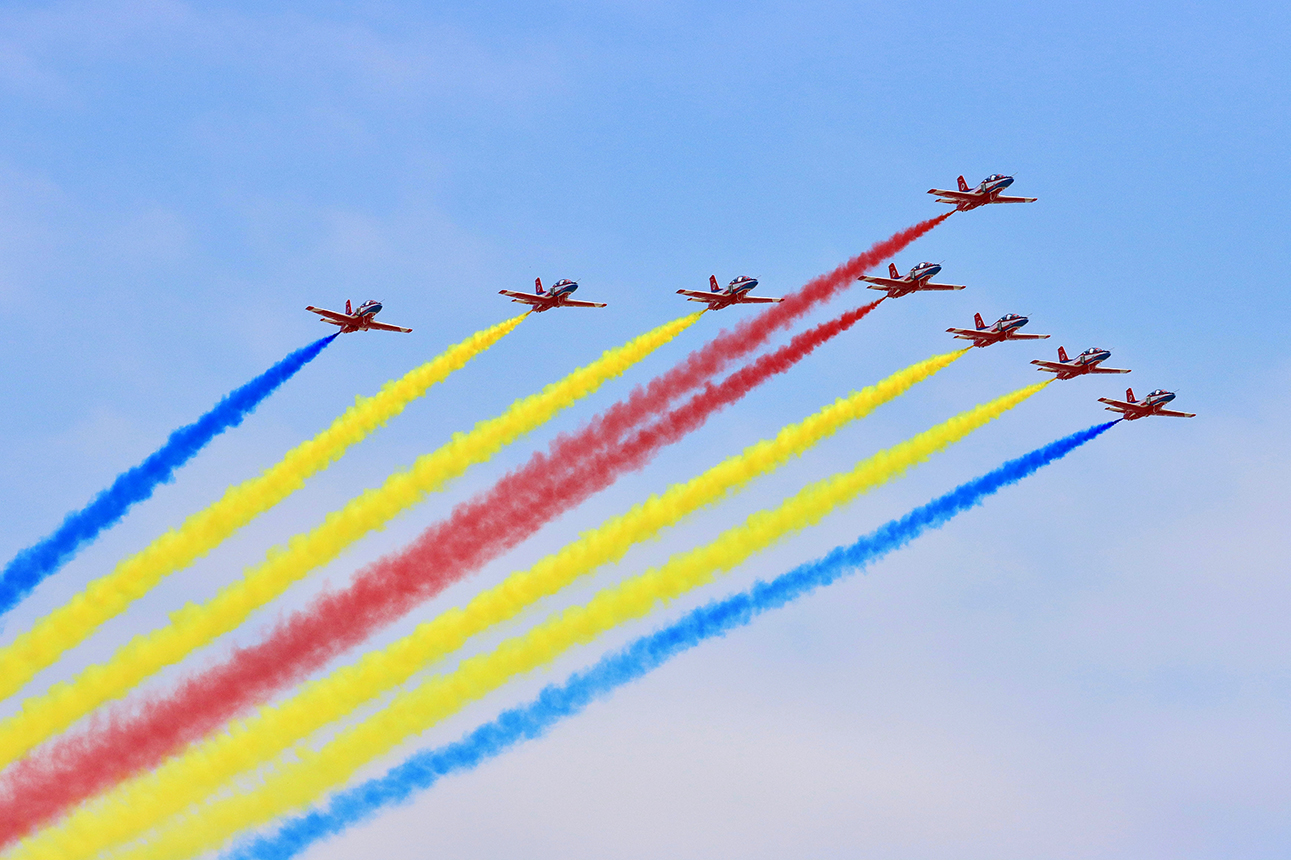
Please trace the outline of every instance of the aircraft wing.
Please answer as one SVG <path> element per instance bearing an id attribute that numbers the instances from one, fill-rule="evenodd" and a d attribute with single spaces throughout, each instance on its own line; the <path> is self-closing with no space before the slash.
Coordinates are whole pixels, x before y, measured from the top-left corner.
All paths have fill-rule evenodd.
<path id="1" fill-rule="evenodd" d="M 567 300 L 560 303 L 559 307 L 572 307 L 595 308 L 602 308 L 608 305 L 605 303 L 600 303 L 583 301 Z"/>
<path id="2" fill-rule="evenodd" d="M 967 288 L 963 285 L 943 284 L 926 282 L 916 288 L 918 291 L 931 290 L 961 290 Z"/>
<path id="3" fill-rule="evenodd" d="M 990 333 L 986 331 L 981 331 L 958 328 L 948 328 L 946 331 L 953 334 L 957 338 L 976 340 L 983 339 L 990 336 Z"/>
<path id="4" fill-rule="evenodd" d="M 1007 337 L 1007 339 L 1014 340 L 1026 340 L 1047 339 L 1052 335 L 1046 334 L 1018 333 L 1010 333 Z"/>
<path id="5" fill-rule="evenodd" d="M 897 288 L 897 289 L 910 287 L 911 282 L 903 279 L 895 279 L 873 276 L 861 275 L 858 280 L 864 281 L 877 286 L 872 287 L 878 289 Z"/>
<path id="6" fill-rule="evenodd" d="M 537 306 L 538 305 L 548 304 L 550 302 L 545 297 L 532 294 L 508 290 L 500 290 L 499 294 L 510 297 L 514 301 L 525 303 Z"/>
<path id="7" fill-rule="evenodd" d="M 1107 368 L 1100 366 L 1095 366 L 1086 372 L 1090 373 L 1113 374 L 1118 374 L 1131 372 L 1131 369 L 1125 369 Z"/>
<path id="8" fill-rule="evenodd" d="M 683 289 L 675 291 L 679 294 L 686 296 L 688 300 L 708 302 L 709 303 L 720 300 L 722 297 L 720 293 L 705 292 L 694 290 L 688 290 Z"/>
<path id="9" fill-rule="evenodd" d="M 1071 370 L 1073 366 L 1064 364 L 1057 362 L 1036 359 L 1031 361 L 1032 364 L 1036 365 L 1045 370 L 1056 372 Z"/>
<path id="10" fill-rule="evenodd" d="M 374 321 L 368 323 L 367 329 L 371 330 L 375 330 L 396 332 L 411 333 L 411 329 Z"/>
<path id="11" fill-rule="evenodd" d="M 979 192 L 972 191 L 968 192 L 963 192 L 956 190 L 931 189 L 926 193 L 938 195 L 943 198 L 950 198 L 945 202 L 957 202 L 976 199 L 979 196 Z"/>
<path id="12" fill-rule="evenodd" d="M 1182 417 L 1187 418 L 1196 417 L 1196 413 L 1189 413 L 1171 410 L 1166 410 L 1162 409 L 1154 413 L 1156 415 L 1171 417 Z"/>
<path id="13" fill-rule="evenodd" d="M 997 196 L 990 201 L 993 203 L 1023 203 L 1036 202 L 1038 198 L 1017 197 L 1001 196 Z"/>
<path id="14" fill-rule="evenodd" d="M 333 321 L 339 324 L 347 324 L 356 321 L 353 316 L 312 306 L 307 306 L 306 310 L 320 315 L 326 321 Z"/>
<path id="15" fill-rule="evenodd" d="M 1098 401 L 1108 405 L 1110 411 L 1136 411 L 1141 409 L 1142 405 L 1138 403 L 1132 404 L 1125 401 L 1117 400 L 1110 398 L 1099 398 Z"/>
<path id="16" fill-rule="evenodd" d="M 774 303 L 783 301 L 783 299 L 779 298 L 752 296 L 745 295 L 735 300 L 735 303 Z"/>

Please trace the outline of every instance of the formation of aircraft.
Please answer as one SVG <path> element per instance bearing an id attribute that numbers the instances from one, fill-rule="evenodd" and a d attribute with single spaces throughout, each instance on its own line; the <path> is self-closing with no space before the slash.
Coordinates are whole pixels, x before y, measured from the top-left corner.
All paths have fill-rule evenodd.
<path id="1" fill-rule="evenodd" d="M 360 305 L 357 310 L 352 310 L 351 302 L 347 299 L 344 313 L 318 308 L 311 305 L 306 307 L 307 311 L 319 314 L 320 321 L 340 327 L 340 333 L 374 330 L 410 333 L 413 329 L 376 322 L 375 317 L 382 309 L 383 305 L 375 300 L 370 300 Z"/>
<path id="2" fill-rule="evenodd" d="M 922 262 L 909 270 L 904 276 L 900 275 L 895 264 L 889 264 L 890 277 L 886 278 L 875 276 L 862 275 L 858 279 L 869 284 L 869 288 L 886 292 L 888 298 L 897 298 L 918 291 L 961 290 L 966 288 L 962 285 L 933 283 L 931 279 L 943 269 L 940 263 Z"/>
<path id="3" fill-rule="evenodd" d="M 1104 398 L 1099 398 L 1099 402 L 1107 404 L 1106 410 L 1119 413 L 1127 420 L 1131 421 L 1150 416 L 1159 416 L 1189 418 L 1196 417 L 1195 413 L 1188 413 L 1162 408 L 1175 399 L 1176 394 L 1162 389 L 1153 390 L 1141 401 L 1136 400 L 1131 387 L 1126 389 L 1126 401 Z"/>
<path id="4" fill-rule="evenodd" d="M 990 204 L 1035 202 L 1037 198 L 1004 196 L 1002 192 L 1014 183 L 1014 176 L 992 174 L 971 189 L 962 175 L 957 178 L 958 190 L 930 189 L 928 193 L 937 196 L 937 202 L 955 205 L 955 211 L 969 211 Z M 885 292 L 887 298 L 898 298 L 915 292 L 963 290 L 965 285 L 937 283 L 932 280 L 943 269 L 940 263 L 920 262 L 903 275 L 890 263 L 888 277 L 860 275 L 869 288 Z M 689 301 L 704 303 L 707 310 L 719 310 L 738 304 L 758 304 L 782 302 L 782 298 L 751 295 L 759 280 L 741 275 L 721 288 L 715 276 L 709 275 L 709 291 L 677 289 Z M 971 341 L 972 347 L 984 347 L 1009 340 L 1037 340 L 1051 337 L 1046 334 L 1024 334 L 1019 330 L 1030 322 L 1026 316 L 1009 313 L 988 326 L 978 312 L 974 315 L 974 329 L 947 328 L 956 339 Z M 540 313 L 557 307 L 604 308 L 606 303 L 573 300 L 571 296 L 578 288 L 578 282 L 564 278 L 545 290 L 540 279 L 536 277 L 534 294 L 501 289 L 499 293 Z M 1055 374 L 1055 378 L 1064 380 L 1091 374 L 1122 374 L 1131 370 L 1101 366 L 1111 355 L 1110 350 L 1093 347 L 1070 359 L 1062 346 L 1058 348 L 1058 361 L 1032 360 L 1039 370 Z M 323 322 L 338 326 L 342 333 L 373 330 L 408 333 L 411 329 L 378 322 L 374 319 L 382 309 L 382 303 L 371 299 L 354 310 L 347 299 L 344 313 L 308 306 L 306 310 L 318 314 Z M 1131 421 L 1152 415 L 1190 418 L 1196 415 L 1165 408 L 1177 395 L 1159 388 L 1140 401 L 1135 399 L 1132 389 L 1126 388 L 1126 401 L 1100 397 L 1107 409 Z"/>
<path id="5" fill-rule="evenodd" d="M 783 298 L 757 297 L 750 295 L 751 290 L 759 284 L 757 279 L 743 275 L 734 279 L 724 288 L 720 288 L 715 275 L 710 275 L 710 291 L 706 293 L 694 290 L 677 290 L 678 294 L 686 296 L 688 301 L 706 302 L 709 310 L 719 310 L 735 304 L 770 303 L 781 302 Z"/>
<path id="6" fill-rule="evenodd" d="M 544 289 L 540 278 L 535 278 L 535 293 L 531 294 L 507 290 L 500 290 L 499 294 L 510 297 L 512 301 L 531 305 L 534 312 L 540 313 L 558 307 L 602 308 L 608 306 L 604 303 L 571 300 L 570 296 L 578 289 L 578 283 L 569 279 L 563 279 L 554 284 L 550 289 Z"/>
<path id="7" fill-rule="evenodd" d="M 1095 347 L 1085 350 L 1073 359 L 1068 358 L 1065 348 L 1058 347 L 1058 361 L 1032 360 L 1032 364 L 1038 365 L 1041 371 L 1056 373 L 1056 379 L 1063 380 L 1089 374 L 1130 373 L 1128 369 L 1103 368 L 1100 364 L 1111 356 L 1110 350 Z"/>
<path id="8" fill-rule="evenodd" d="M 948 328 L 947 332 L 952 333 L 955 338 L 973 341 L 972 347 L 984 347 L 1008 340 L 1035 340 L 1049 338 L 1049 334 L 1020 334 L 1019 329 L 1028 323 L 1029 318 L 1016 314 L 1006 314 L 989 326 L 985 325 L 980 312 L 974 315 L 975 329 Z"/>
<path id="9" fill-rule="evenodd" d="M 968 211 L 989 204 L 1020 203 L 1036 202 L 1037 198 L 1002 196 L 1001 192 L 1013 184 L 1014 177 L 1001 174 L 993 174 L 985 179 L 975 188 L 970 188 L 962 175 L 957 178 L 958 190 L 930 189 L 927 193 L 937 195 L 937 202 L 955 205 L 957 211 Z"/>

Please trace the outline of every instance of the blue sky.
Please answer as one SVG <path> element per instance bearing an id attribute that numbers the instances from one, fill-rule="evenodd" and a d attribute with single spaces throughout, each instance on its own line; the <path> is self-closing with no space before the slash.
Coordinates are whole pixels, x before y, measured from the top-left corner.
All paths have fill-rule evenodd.
<path id="1" fill-rule="evenodd" d="M 436 604 L 446 607 L 618 510 L 857 387 L 950 345 L 945 327 L 1020 311 L 1053 340 L 981 351 L 734 500 L 641 547 L 598 583 L 637 571 L 889 443 L 1035 377 L 1029 358 L 1100 344 L 1134 374 L 1056 385 L 994 426 L 746 566 L 700 600 L 816 555 L 1029 448 L 1101 419 L 1096 397 L 1167 386 L 1198 419 L 1128 424 L 851 582 L 685 657 L 529 747 L 440 786 L 415 805 L 316 850 L 313 858 L 383 855 L 675 857 L 1275 857 L 1291 849 L 1287 549 L 1288 296 L 1288 10 L 1280 4 L 587 4 L 6 3 L 0 11 L 0 298 L 10 317 L 0 346 L 1 556 L 27 545 L 222 395 L 322 331 L 303 307 L 379 298 L 412 336 L 348 335 L 9 616 L 6 640 L 119 559 L 320 429 L 359 395 L 514 310 L 495 291 L 572 276 L 608 310 L 536 317 L 206 560 L 177 576 L 36 682 L 33 692 L 235 576 L 244 564 L 446 438 L 682 309 L 673 291 L 748 272 L 776 296 L 938 208 L 925 189 L 1002 170 L 1039 203 L 957 215 L 896 261 L 944 260 L 944 277 L 970 289 L 888 303 L 870 319 Z M 572 428 L 748 311 L 713 314 L 639 368 L 354 550 L 287 600 L 287 606 L 402 542 L 561 430 Z M 424 736 L 440 743 L 600 652 L 589 648 Z M 812 317 L 823 320 L 860 299 L 856 291 Z"/>

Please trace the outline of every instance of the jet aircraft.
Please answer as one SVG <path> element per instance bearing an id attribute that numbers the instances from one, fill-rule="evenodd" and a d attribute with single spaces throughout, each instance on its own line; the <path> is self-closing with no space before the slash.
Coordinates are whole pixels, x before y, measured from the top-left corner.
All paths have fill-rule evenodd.
<path id="1" fill-rule="evenodd" d="M 543 287 L 540 278 L 535 278 L 535 294 L 500 289 L 499 294 L 510 297 L 512 301 L 531 305 L 533 312 L 540 313 L 555 307 L 569 307 L 602 308 L 608 306 L 604 303 L 599 303 L 573 300 L 569 298 L 578 287 L 578 283 L 569 279 L 561 279 L 548 290 Z"/>
<path id="2" fill-rule="evenodd" d="M 1111 356 L 1110 350 L 1093 347 L 1081 353 L 1074 359 L 1069 359 L 1063 347 L 1058 348 L 1058 362 L 1033 359 L 1032 364 L 1038 365 L 1040 370 L 1055 373 L 1057 379 L 1064 380 L 1087 374 L 1125 373 L 1132 372 L 1127 369 L 1104 368 L 1098 365 Z"/>
<path id="3" fill-rule="evenodd" d="M 915 266 L 904 276 L 900 275 L 895 265 L 890 263 L 889 268 L 890 278 L 863 275 L 858 278 L 870 284 L 869 288 L 887 292 L 887 298 L 897 298 L 917 291 L 932 290 L 961 290 L 966 288 L 962 285 L 932 283 L 930 279 L 940 272 L 942 267 L 939 263 L 922 262 Z"/>
<path id="4" fill-rule="evenodd" d="M 958 190 L 929 189 L 928 193 L 938 195 L 938 202 L 956 205 L 956 211 L 968 211 L 987 204 L 1006 203 L 1024 203 L 1035 202 L 1037 198 L 1001 196 L 1001 192 L 1015 182 L 1013 177 L 1000 174 L 993 174 L 982 181 L 976 188 L 970 189 L 962 175 L 958 177 Z"/>
<path id="5" fill-rule="evenodd" d="M 352 310 L 350 300 L 346 300 L 345 313 L 336 312 L 311 306 L 306 307 L 307 311 L 319 314 L 321 321 L 340 327 L 340 333 L 372 330 L 410 333 L 412 329 L 391 325 L 375 321 L 375 317 L 384 306 L 376 300 L 370 300 L 360 305 L 356 310 Z"/>
<path id="6" fill-rule="evenodd" d="M 955 338 L 973 341 L 972 347 L 984 347 L 1007 340 L 1026 340 L 1045 339 L 1051 336 L 1046 334 L 1024 334 L 1017 331 L 1028 323 L 1028 317 L 1015 314 L 1006 314 L 990 326 L 986 326 L 981 315 L 977 313 L 974 318 L 975 322 L 975 329 L 948 328 L 947 332 L 952 333 Z"/>
<path id="7" fill-rule="evenodd" d="M 761 297 L 754 297 L 749 294 L 758 284 L 758 279 L 746 276 L 740 276 L 731 281 L 725 288 L 720 288 L 716 276 L 710 275 L 710 293 L 694 290 L 678 290 L 677 293 L 686 296 L 687 300 L 707 303 L 709 310 L 720 310 L 734 304 L 782 302 L 783 298 Z"/>
<path id="8" fill-rule="evenodd" d="M 1131 387 L 1126 389 L 1126 401 L 1120 401 L 1108 398 L 1099 398 L 1099 402 L 1107 404 L 1106 410 L 1122 414 L 1123 418 L 1131 421 L 1150 416 L 1160 416 L 1190 418 L 1196 414 L 1164 409 L 1164 405 L 1175 399 L 1175 393 L 1159 389 L 1152 391 L 1141 401 L 1136 400 Z"/>

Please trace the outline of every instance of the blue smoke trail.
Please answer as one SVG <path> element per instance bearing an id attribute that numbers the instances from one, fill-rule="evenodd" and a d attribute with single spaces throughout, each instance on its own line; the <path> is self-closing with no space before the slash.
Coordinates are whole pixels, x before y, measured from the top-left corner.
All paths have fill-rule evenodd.
<path id="1" fill-rule="evenodd" d="M 563 685 L 548 685 L 532 703 L 505 711 L 496 720 L 441 748 L 419 752 L 384 775 L 334 795 L 327 806 L 285 821 L 275 831 L 246 841 L 225 855 L 225 860 L 287 860 L 320 840 L 374 816 L 381 808 L 402 802 L 454 771 L 469 770 L 524 740 L 538 738 L 555 723 L 580 712 L 593 701 L 642 676 L 678 654 L 750 622 L 760 614 L 779 607 L 866 566 L 975 505 L 1002 488 L 1016 482 L 1098 436 L 1119 422 L 1112 421 L 1080 431 L 1015 459 L 890 522 L 850 546 L 836 548 L 822 558 L 803 565 L 768 582 L 757 582 L 750 590 L 698 608 L 670 626 L 639 639 L 582 672 L 573 674 Z"/>
<path id="2" fill-rule="evenodd" d="M 122 473 L 81 510 L 70 513 L 52 534 L 18 553 L 0 573 L 0 616 L 8 612 L 41 582 L 60 568 L 82 547 L 121 519 L 133 504 L 148 498 L 159 484 L 172 480 L 174 472 L 194 456 L 217 435 L 237 425 L 265 399 L 322 351 L 338 334 L 333 334 L 291 353 L 264 373 L 227 395 L 212 409 L 193 423 L 174 431 L 163 446 L 138 465 Z"/>

